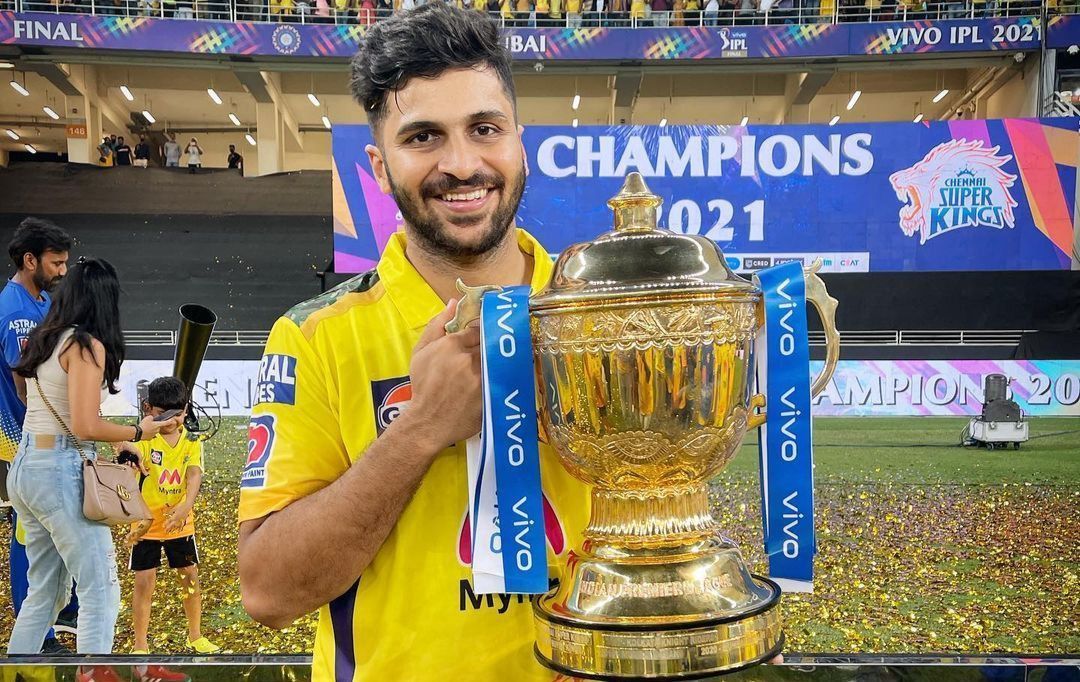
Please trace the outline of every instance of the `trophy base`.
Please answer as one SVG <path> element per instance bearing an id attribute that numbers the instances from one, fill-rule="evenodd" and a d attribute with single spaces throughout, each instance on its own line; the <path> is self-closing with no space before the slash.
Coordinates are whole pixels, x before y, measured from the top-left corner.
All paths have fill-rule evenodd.
<path id="1" fill-rule="evenodd" d="M 737 549 L 714 538 L 696 546 L 669 553 L 598 548 L 598 553 L 572 556 L 567 579 L 555 590 L 534 601 L 534 619 L 537 630 L 536 656 L 543 665 L 568 676 L 591 679 L 694 679 L 729 673 L 767 661 L 780 653 L 784 641 L 779 609 L 781 590 L 772 580 L 750 574 Z"/>

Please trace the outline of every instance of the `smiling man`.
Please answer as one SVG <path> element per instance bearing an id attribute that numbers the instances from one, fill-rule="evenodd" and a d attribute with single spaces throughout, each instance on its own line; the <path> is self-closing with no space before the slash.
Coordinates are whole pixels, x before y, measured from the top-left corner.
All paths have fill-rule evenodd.
<path id="1" fill-rule="evenodd" d="M 472 582 L 465 441 L 481 429 L 480 333 L 474 328 L 449 336 L 443 329 L 455 312 L 455 283 L 544 286 L 551 272 L 551 259 L 531 236 L 515 227 L 514 219 L 524 188 L 526 168 L 509 57 L 493 24 L 482 15 L 434 2 L 373 26 L 352 66 L 352 91 L 366 112 L 376 144 L 366 149 L 381 190 L 394 196 L 405 227 L 390 240 L 376 269 L 291 310 L 275 324 L 265 351 L 250 428 L 249 455 L 241 483 L 239 569 L 244 606 L 256 620 L 281 628 L 305 613 L 320 610 L 314 665 L 314 680 L 551 680 L 534 658 L 531 602 L 523 595 L 477 595 Z M 565 530 L 585 527 L 587 490 L 566 473 L 552 450 L 540 445 L 549 564 L 556 579 L 575 540 Z"/>

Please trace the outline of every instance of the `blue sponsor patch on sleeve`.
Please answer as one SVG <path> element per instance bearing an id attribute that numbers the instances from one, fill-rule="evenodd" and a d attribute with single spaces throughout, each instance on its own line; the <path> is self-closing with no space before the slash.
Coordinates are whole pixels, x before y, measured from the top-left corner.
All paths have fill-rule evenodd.
<path id="1" fill-rule="evenodd" d="M 270 403 L 275 404 L 294 405 L 296 392 L 296 373 L 297 359 L 292 356 L 281 354 L 265 354 L 260 363 L 258 382 L 256 388 L 254 405 Z"/>

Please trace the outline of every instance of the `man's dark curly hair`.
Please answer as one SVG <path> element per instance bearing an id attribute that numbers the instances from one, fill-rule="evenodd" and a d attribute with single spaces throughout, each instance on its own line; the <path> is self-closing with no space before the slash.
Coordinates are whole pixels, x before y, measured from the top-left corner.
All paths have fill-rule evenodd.
<path id="1" fill-rule="evenodd" d="M 387 100 L 391 94 L 400 90 L 413 78 L 434 78 L 449 70 L 477 67 L 489 67 L 497 74 L 510 101 L 516 102 L 510 55 L 502 43 L 496 23 L 482 13 L 453 7 L 440 0 L 432 0 L 415 10 L 397 13 L 387 20 L 378 22 L 367 32 L 362 48 L 352 60 L 350 68 L 350 85 L 353 96 L 364 109 L 372 128 L 377 130 L 386 113 Z"/>

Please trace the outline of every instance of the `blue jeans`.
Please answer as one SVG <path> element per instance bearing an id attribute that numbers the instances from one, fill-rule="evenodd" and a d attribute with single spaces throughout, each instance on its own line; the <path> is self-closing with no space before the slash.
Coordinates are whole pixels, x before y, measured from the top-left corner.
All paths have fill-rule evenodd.
<path id="1" fill-rule="evenodd" d="M 53 449 L 37 449 L 28 433 L 23 439 L 9 475 L 9 490 L 12 504 L 26 533 L 26 549 L 30 565 L 28 574 L 29 590 L 15 623 L 8 646 L 8 654 L 38 654 L 46 634 L 69 599 L 73 577 L 76 581 L 80 610 L 77 649 L 79 654 L 111 654 L 120 599 L 115 548 L 109 526 L 86 520 L 82 512 L 83 487 L 81 458 L 67 438 L 58 435 Z"/>

